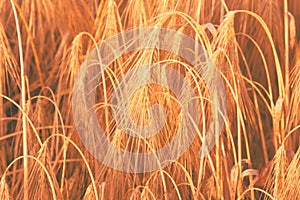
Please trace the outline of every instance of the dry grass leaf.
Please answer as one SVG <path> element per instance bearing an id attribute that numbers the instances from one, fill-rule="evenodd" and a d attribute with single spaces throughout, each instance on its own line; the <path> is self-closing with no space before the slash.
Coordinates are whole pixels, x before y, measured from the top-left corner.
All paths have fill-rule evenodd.
<path id="1" fill-rule="evenodd" d="M 242 179 L 239 167 L 240 166 L 236 165 L 232 167 L 230 171 L 230 183 L 231 183 L 230 187 L 231 193 L 230 191 L 231 197 L 231 199 L 235 199 L 237 194 L 238 194 L 238 190 L 240 193 L 242 190 Z"/>
<path id="2" fill-rule="evenodd" d="M 289 12 L 288 14 L 289 18 L 289 45 L 290 49 L 293 49 L 295 45 L 297 33 L 296 30 L 296 25 L 294 16 Z"/>
<path id="3" fill-rule="evenodd" d="M 273 109 L 273 125 L 274 137 L 275 147 L 277 150 L 278 146 L 278 140 L 279 142 L 281 141 L 281 137 L 283 133 L 281 132 L 284 130 L 281 130 L 282 117 L 284 112 L 284 98 L 280 97 L 279 97 L 276 102 L 275 107 Z"/>

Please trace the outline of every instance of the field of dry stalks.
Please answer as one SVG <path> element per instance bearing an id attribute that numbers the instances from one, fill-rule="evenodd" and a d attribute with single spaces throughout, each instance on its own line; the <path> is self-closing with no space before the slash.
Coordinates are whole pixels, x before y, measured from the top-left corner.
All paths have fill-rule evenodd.
<path id="1" fill-rule="evenodd" d="M 300 17 L 300 4 L 298 0 L 188 0 L 184 1 L 166 0 L 145 1 L 141 0 L 0 0 L 0 199 L 113 199 L 296 199 L 300 199 Z M 204 158 L 199 157 L 203 135 L 212 117 L 207 88 L 201 77 L 194 79 L 191 85 L 195 88 L 200 88 L 197 99 L 202 106 L 198 114 L 200 119 L 196 138 L 184 154 L 166 167 L 151 172 L 139 173 L 131 173 L 119 171 L 106 166 L 93 157 L 84 146 L 74 125 L 72 110 L 72 97 L 74 84 L 82 63 L 97 44 L 123 31 L 141 27 L 153 27 L 170 29 L 187 35 L 202 45 L 221 73 L 226 92 L 226 104 L 225 123 L 220 136 L 211 152 Z M 161 104 L 166 110 L 166 126 L 154 137 L 145 139 L 127 136 L 123 130 L 118 129 L 109 109 L 109 99 L 115 84 L 128 70 L 146 63 L 165 62 L 185 76 L 189 76 L 194 67 L 176 55 L 157 49 L 149 49 L 125 54 L 112 63 L 102 75 L 107 79 L 97 87 L 97 114 L 99 123 L 112 143 L 117 147 L 129 151 L 144 152 L 162 147 L 172 139 L 178 128 L 180 112 L 180 106 L 170 90 L 154 85 L 147 85 L 140 88 L 128 103 L 130 115 L 139 125 L 149 124 L 149 106 L 156 103 Z"/>

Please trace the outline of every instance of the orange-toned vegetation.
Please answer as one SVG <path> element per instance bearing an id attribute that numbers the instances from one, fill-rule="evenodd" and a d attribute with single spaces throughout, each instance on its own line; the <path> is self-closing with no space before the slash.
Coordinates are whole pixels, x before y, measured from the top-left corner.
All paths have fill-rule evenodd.
<path id="1" fill-rule="evenodd" d="M 0 199 L 260 199 L 300 199 L 300 66 L 300 4 L 298 0 L 243 0 L 188 0 L 184 1 L 162 0 L 145 1 L 141 0 L 0 0 Z M 74 125 L 72 113 L 72 94 L 74 83 L 81 65 L 88 54 L 102 41 L 123 31 L 140 27 L 151 27 L 166 28 L 182 32 L 202 44 L 222 74 L 227 96 L 225 124 L 219 139 L 209 155 L 201 159 L 199 154 L 203 129 L 211 120 L 210 105 L 205 100 L 204 107 L 199 114 L 201 118 L 198 136 L 190 147 L 178 160 L 174 160 L 169 166 L 156 171 L 140 174 L 121 172 L 107 167 L 96 160 L 86 149 L 81 142 Z M 167 120 L 169 124 L 154 138 L 149 139 L 148 143 L 155 149 L 167 143 L 176 131 L 179 109 L 171 93 L 167 91 L 164 95 L 153 96 L 152 93 L 165 89 L 154 86 L 147 86 L 138 91 L 130 102 L 130 115 L 139 124 L 149 124 L 147 109 L 152 102 L 162 104 L 167 111 Z M 110 93 L 116 80 L 128 69 L 149 62 L 165 62 L 187 75 L 187 70 L 182 70 L 176 60 L 185 62 L 177 56 L 154 49 L 124 55 L 110 66 L 110 79 L 106 85 L 100 85 L 98 92 Z M 107 116 L 108 108 L 99 106 L 98 113 L 99 123 L 105 127 L 106 133 L 114 144 L 120 148 L 138 151 L 147 151 L 147 145 L 139 139 L 131 139 L 113 125 L 111 115 Z M 203 98 L 210 99 L 200 78 L 192 84 L 201 87 Z M 99 97 L 99 102 L 108 103 Z"/>

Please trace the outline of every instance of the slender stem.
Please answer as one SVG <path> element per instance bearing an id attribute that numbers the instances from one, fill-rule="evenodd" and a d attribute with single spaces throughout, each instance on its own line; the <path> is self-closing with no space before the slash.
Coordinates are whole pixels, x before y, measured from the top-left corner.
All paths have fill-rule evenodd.
<path id="1" fill-rule="evenodd" d="M 288 7 L 288 1 L 286 0 L 284 0 L 284 32 L 285 50 L 285 111 L 286 113 L 289 109 L 288 110 L 289 102 L 289 73 L 290 75 L 289 66 L 289 32 Z M 282 138 L 286 137 L 283 134 Z"/>
<path id="2" fill-rule="evenodd" d="M 26 97 L 25 78 L 26 80 L 25 74 L 25 70 L 23 60 L 23 54 L 21 37 L 21 33 L 15 5 L 13 1 L 14 0 L 10 0 L 12 7 L 14 15 L 16 26 L 18 40 L 19 54 L 21 73 L 21 106 L 23 110 L 25 113 L 26 111 Z M 29 199 L 28 194 L 28 157 L 27 138 L 27 127 L 26 116 L 23 112 L 22 116 L 22 120 L 23 138 L 23 146 L 24 166 L 24 200 L 28 200 Z"/>

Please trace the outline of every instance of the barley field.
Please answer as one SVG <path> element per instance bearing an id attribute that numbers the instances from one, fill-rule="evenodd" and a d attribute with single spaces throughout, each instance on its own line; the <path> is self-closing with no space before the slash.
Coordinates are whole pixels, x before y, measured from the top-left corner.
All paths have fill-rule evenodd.
<path id="1" fill-rule="evenodd" d="M 300 2 L 296 0 L 156 0 L 150 1 L 134 0 L 0 0 L 0 200 L 19 199 L 82 199 L 86 200 L 151 199 L 197 199 L 300 199 Z M 116 58 L 104 68 L 98 63 L 94 71 L 85 71 L 93 78 L 82 77 L 85 67 L 90 67 L 89 62 L 101 53 L 99 45 L 128 30 L 144 30 L 172 30 L 176 37 L 158 38 L 165 48 L 157 48 L 147 36 L 138 39 L 153 48 L 138 48 L 122 53 L 122 39 L 110 44 L 108 57 Z M 130 155 L 155 155 L 160 149 L 175 140 L 179 141 L 163 155 L 180 155 L 163 160 L 157 159 L 157 168 L 146 170 L 152 163 L 143 162 L 133 166 L 115 152 L 102 150 L 97 131 L 91 126 L 89 115 L 94 116 L 108 143 L 119 152 L 134 152 Z M 189 40 L 201 47 L 209 61 L 204 71 L 200 73 L 194 64 L 190 63 L 182 46 L 187 45 Z M 146 63 L 159 67 L 149 67 L 154 78 L 175 87 L 181 84 L 176 79 L 158 66 L 167 66 L 168 70 L 184 77 L 191 90 L 180 89 L 178 95 L 165 85 L 144 82 L 150 75 Z M 124 107 L 125 113 L 114 113 L 114 100 Z M 182 111 L 186 102 L 194 102 L 197 109 Z M 207 137 L 216 119 L 221 119 L 223 126 L 214 126 L 212 137 Z M 123 88 L 131 90 L 130 96 L 122 90 L 114 93 L 123 82 Z M 210 74 L 213 67 L 219 75 L 217 81 Z M 216 111 L 214 102 L 219 102 L 225 109 Z M 136 127 L 148 127 L 152 135 L 145 137 L 146 129 Z M 203 155 L 204 144 L 210 144 L 210 148 Z M 190 116 L 196 117 L 198 121 L 190 123 Z M 89 91 L 93 94 L 91 103 L 86 100 L 90 96 Z M 153 105 L 161 105 L 154 113 Z M 219 100 L 213 95 L 223 93 Z M 99 81 L 91 81 L 97 74 Z"/>

